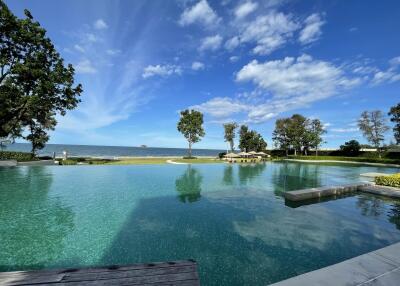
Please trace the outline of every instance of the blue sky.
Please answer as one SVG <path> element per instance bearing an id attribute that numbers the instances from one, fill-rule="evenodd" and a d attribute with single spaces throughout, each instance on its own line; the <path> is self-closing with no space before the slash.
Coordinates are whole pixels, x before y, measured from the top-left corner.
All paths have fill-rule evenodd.
<path id="1" fill-rule="evenodd" d="M 271 147 L 271 135 L 277 118 L 299 113 L 322 120 L 327 130 L 325 147 L 335 147 L 350 139 L 364 141 L 356 126 L 356 121 L 362 111 L 379 109 L 387 113 L 390 107 L 400 102 L 400 39 L 398 29 L 400 25 L 400 1 L 315 1 L 255 0 L 189 1 L 139 0 L 131 1 L 29 0 L 7 1 L 7 5 L 20 18 L 27 7 L 46 30 L 65 60 L 73 64 L 76 70 L 76 80 L 83 84 L 82 102 L 77 109 L 58 119 L 59 124 L 51 136 L 50 143 L 135 146 L 143 144 L 164 147 L 186 147 L 187 143 L 176 128 L 180 110 L 191 107 L 204 112 L 206 137 L 195 148 L 225 148 L 222 123 L 230 121 L 245 123 L 262 134 Z M 389 131 L 387 141 L 393 136 Z"/>

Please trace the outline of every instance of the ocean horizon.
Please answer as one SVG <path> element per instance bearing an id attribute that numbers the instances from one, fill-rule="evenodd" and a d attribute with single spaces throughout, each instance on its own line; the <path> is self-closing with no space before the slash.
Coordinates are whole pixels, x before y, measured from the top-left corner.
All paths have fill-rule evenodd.
<path id="1" fill-rule="evenodd" d="M 68 155 L 75 157 L 79 156 L 86 157 L 137 157 L 180 156 L 184 156 L 188 154 L 188 148 L 147 147 L 112 146 L 92 145 L 59 144 L 58 144 L 48 144 L 42 149 L 37 152 L 39 156 L 52 156 L 55 151 L 56 156 L 62 156 L 63 151 L 67 151 Z M 14 143 L 4 148 L 5 151 L 31 152 L 31 145 L 28 143 Z M 213 149 L 192 149 L 192 156 L 217 156 L 219 152 L 223 152 L 227 150 Z"/>

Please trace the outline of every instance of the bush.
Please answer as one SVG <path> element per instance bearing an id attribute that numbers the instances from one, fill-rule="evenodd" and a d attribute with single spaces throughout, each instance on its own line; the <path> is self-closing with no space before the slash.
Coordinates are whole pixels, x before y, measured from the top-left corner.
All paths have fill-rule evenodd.
<path id="1" fill-rule="evenodd" d="M 0 151 L 0 160 L 8 160 L 27 161 L 31 161 L 38 160 L 38 158 L 34 157 L 32 157 L 31 153 L 22 152 L 6 151 Z"/>
<path id="2" fill-rule="evenodd" d="M 220 152 L 218 155 L 219 159 L 223 159 L 224 157 L 227 153 L 225 152 Z"/>
<path id="3" fill-rule="evenodd" d="M 394 187 L 400 188 L 400 173 L 396 174 L 387 176 L 379 176 L 375 178 L 375 183 L 378 185 L 380 185 Z"/>
<path id="4" fill-rule="evenodd" d="M 66 160 L 62 160 L 60 161 L 60 165 L 75 165 L 77 164 L 77 160 L 68 159 Z"/>
<path id="5" fill-rule="evenodd" d="M 191 156 L 184 156 L 183 159 L 197 159 L 197 157 Z"/>
<path id="6" fill-rule="evenodd" d="M 349 156 L 356 156 L 358 155 L 361 148 L 361 147 L 358 141 L 356 140 L 349 140 L 351 141 L 345 142 L 345 144 L 340 146 L 340 150 L 342 151 L 344 155 Z"/>

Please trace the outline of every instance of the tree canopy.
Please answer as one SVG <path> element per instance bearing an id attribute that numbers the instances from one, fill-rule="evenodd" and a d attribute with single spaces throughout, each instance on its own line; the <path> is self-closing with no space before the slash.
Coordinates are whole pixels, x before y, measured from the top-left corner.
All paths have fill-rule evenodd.
<path id="1" fill-rule="evenodd" d="M 82 86 L 74 83 L 74 70 L 71 64 L 65 66 L 63 60 L 39 23 L 35 21 L 29 11 L 25 10 L 25 19 L 19 19 L 13 15 L 4 2 L 0 0 L 0 106 L 0 137 L 16 138 L 21 137 L 32 142 L 32 152 L 44 147 L 49 138 L 47 131 L 54 129 L 57 123 L 55 118 L 56 114 L 65 115 L 67 110 L 74 109 L 80 101 L 79 96 L 82 91 Z"/>
<path id="2" fill-rule="evenodd" d="M 200 138 L 206 136 L 203 127 L 203 115 L 201 112 L 194 110 L 190 110 L 186 109 L 186 110 L 180 112 L 181 116 L 177 126 L 178 131 L 182 133 L 187 140 L 189 145 L 189 157 L 193 156 L 192 155 L 192 144 L 199 142 L 202 139 Z"/>
<path id="3" fill-rule="evenodd" d="M 275 128 L 273 132 L 273 140 L 275 145 L 281 149 L 285 150 L 288 156 L 289 149 L 293 149 L 295 153 L 303 151 L 307 154 L 308 150 L 312 147 L 317 152 L 319 147 L 323 142 L 322 135 L 327 133 L 319 119 L 309 119 L 299 114 L 295 114 L 288 118 L 277 119 L 275 123 Z"/>
<path id="4" fill-rule="evenodd" d="M 239 142 L 239 148 L 243 151 L 247 152 L 254 151 L 258 152 L 266 150 L 267 144 L 261 135 L 257 132 L 253 130 L 249 130 L 248 126 L 243 124 L 240 128 L 239 133 L 240 137 Z"/>
<path id="5" fill-rule="evenodd" d="M 384 140 L 384 134 L 390 129 L 386 124 L 386 120 L 383 114 L 379 109 L 374 111 L 364 111 L 361 115 L 360 119 L 358 121 L 358 125 L 364 136 L 377 150 L 379 154 L 379 157 L 381 157 L 381 149 L 380 151 L 381 144 Z"/>
<path id="6" fill-rule="evenodd" d="M 351 141 L 345 142 L 345 144 L 340 146 L 340 150 L 343 151 L 341 152 L 347 156 L 356 156 L 358 155 L 361 148 L 361 147 L 360 143 L 356 140 L 349 140 Z"/>
<path id="7" fill-rule="evenodd" d="M 389 120 L 395 124 L 393 128 L 394 135 L 396 142 L 396 144 L 400 144 L 400 103 L 395 106 L 391 107 L 390 112 L 387 114 L 392 117 Z"/>
<path id="8" fill-rule="evenodd" d="M 236 128 L 238 127 L 237 123 L 233 122 L 229 123 L 227 123 L 223 125 L 224 129 L 224 134 L 225 142 L 229 142 L 232 153 L 234 150 L 234 141 Z"/>

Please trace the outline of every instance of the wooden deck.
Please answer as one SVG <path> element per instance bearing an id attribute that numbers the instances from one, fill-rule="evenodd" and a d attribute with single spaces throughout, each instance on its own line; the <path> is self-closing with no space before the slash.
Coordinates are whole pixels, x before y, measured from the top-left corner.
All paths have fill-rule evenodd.
<path id="1" fill-rule="evenodd" d="M 195 261 L 189 260 L 177 261 L 130 265 L 128 266 L 113 266 L 97 268 L 67 269 L 32 271 L 0 272 L 0 285 L 48 285 L 57 286 L 62 285 L 66 286 L 85 285 L 139 285 L 156 286 L 160 285 L 181 286 L 187 286 L 200 285 L 197 270 L 197 265 Z"/>

